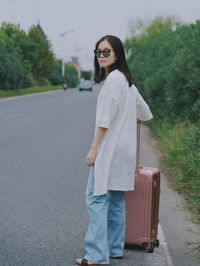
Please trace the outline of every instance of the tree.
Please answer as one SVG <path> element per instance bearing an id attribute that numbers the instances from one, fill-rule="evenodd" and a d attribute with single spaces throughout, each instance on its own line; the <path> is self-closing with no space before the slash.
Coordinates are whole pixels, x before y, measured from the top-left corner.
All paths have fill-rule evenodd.
<path id="1" fill-rule="evenodd" d="M 23 61 L 23 57 L 21 52 L 20 49 L 16 49 L 16 47 L 14 41 L 10 38 L 3 32 L 0 32 L 0 89 L 2 90 L 6 90 L 22 88 L 27 87 L 31 84 L 32 78 Z"/>
<path id="2" fill-rule="evenodd" d="M 92 76 L 92 71 L 83 71 L 82 69 L 81 74 L 81 78 L 82 78 L 86 80 L 91 80 Z"/>
<path id="3" fill-rule="evenodd" d="M 197 21 L 196 24 L 186 25 L 179 26 L 176 31 L 172 31 L 162 35 L 159 38 L 149 39 L 134 48 L 134 53 L 132 53 L 128 60 L 130 70 L 133 74 L 137 86 L 141 91 L 147 100 L 156 116 L 157 119 L 162 120 L 166 119 L 173 121 L 187 119 L 193 122 L 200 121 L 200 114 L 199 110 L 200 106 L 199 94 L 200 82 L 200 72 L 199 57 L 200 43 L 199 39 L 200 33 L 200 21 Z"/>
<path id="4" fill-rule="evenodd" d="M 25 32 L 21 29 L 19 24 L 16 25 L 8 23 L 3 23 L 0 29 L 0 31 L 5 33 L 8 37 L 12 39 L 15 44 L 16 48 L 19 48 L 23 56 L 24 60 L 28 60 L 30 64 L 33 61 L 36 55 L 36 43 L 32 40 L 29 37 Z"/>
<path id="5" fill-rule="evenodd" d="M 178 18 L 174 16 L 169 16 L 165 17 L 161 16 L 157 16 L 155 19 L 151 20 L 143 20 L 139 18 L 135 20 L 130 20 L 129 25 L 129 38 L 126 39 L 125 44 L 125 48 L 128 53 L 130 48 L 132 50 L 145 42 L 153 39 L 158 38 L 170 32 L 174 31 L 182 24 Z"/>
<path id="6" fill-rule="evenodd" d="M 54 65 L 54 56 L 50 42 L 42 35 L 38 27 L 36 26 L 32 26 L 29 31 L 28 35 L 31 40 L 35 43 L 36 49 L 36 53 L 33 58 L 31 69 L 32 72 L 35 80 L 39 81 L 39 82 L 49 77 L 53 71 Z"/>
<path id="7" fill-rule="evenodd" d="M 36 52 L 36 46 L 35 44 L 20 27 L 19 24 L 17 25 L 12 24 L 8 23 L 3 23 L 1 27 L 0 28 L 0 32 L 4 33 L 12 42 L 14 46 L 15 54 L 17 53 L 20 54 L 21 60 L 22 60 L 21 65 L 22 63 L 25 69 L 26 75 L 25 79 L 26 81 L 27 82 L 23 82 L 23 86 L 27 87 L 33 84 L 33 79 L 31 71 L 31 63 L 33 60 L 34 56 Z"/>
<path id="8" fill-rule="evenodd" d="M 77 86 L 78 82 L 78 72 L 74 66 L 73 65 L 65 64 L 65 75 L 64 79 L 68 80 L 67 81 L 68 87 L 69 87 L 73 88 Z"/>
<path id="9" fill-rule="evenodd" d="M 62 61 L 60 60 L 55 60 L 54 62 L 54 66 L 52 74 L 49 76 L 49 80 L 52 85 L 61 85 L 63 81 L 62 72 Z"/>
<path id="10" fill-rule="evenodd" d="M 65 79 L 67 82 L 68 87 L 72 88 L 77 86 L 78 82 L 78 73 L 75 67 L 72 65 L 65 64 L 65 74 L 63 78 L 62 73 L 62 61 L 60 60 L 55 60 L 54 63 L 54 69 L 52 74 L 50 75 L 49 80 L 50 81 L 52 85 L 61 85 Z"/>

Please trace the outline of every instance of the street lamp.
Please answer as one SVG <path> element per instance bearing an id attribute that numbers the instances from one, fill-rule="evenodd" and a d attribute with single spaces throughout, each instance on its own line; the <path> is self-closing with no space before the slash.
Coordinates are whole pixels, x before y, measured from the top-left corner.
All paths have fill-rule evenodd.
<path id="1" fill-rule="evenodd" d="M 59 36 L 62 37 L 66 35 L 75 31 L 75 29 L 73 29 L 71 30 L 60 34 Z"/>
<path id="2" fill-rule="evenodd" d="M 64 37 L 69 34 L 75 31 L 75 29 L 72 29 L 72 30 L 65 32 L 64 32 L 59 35 L 60 37 Z M 64 78 L 65 70 L 64 57 L 63 55 L 62 62 L 62 75 Z"/>

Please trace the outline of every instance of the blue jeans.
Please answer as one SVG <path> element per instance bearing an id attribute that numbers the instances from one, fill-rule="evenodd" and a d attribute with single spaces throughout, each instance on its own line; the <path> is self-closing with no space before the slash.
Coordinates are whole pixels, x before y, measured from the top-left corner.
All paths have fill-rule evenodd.
<path id="1" fill-rule="evenodd" d="M 115 191 L 109 190 L 107 194 L 96 196 L 93 195 L 94 181 L 94 168 L 92 167 L 90 171 L 86 193 L 86 200 L 88 212 L 89 220 L 89 224 L 84 243 L 86 253 L 84 258 L 97 264 L 109 264 L 109 257 L 123 256 L 125 236 L 125 199 L 123 191 Z"/>

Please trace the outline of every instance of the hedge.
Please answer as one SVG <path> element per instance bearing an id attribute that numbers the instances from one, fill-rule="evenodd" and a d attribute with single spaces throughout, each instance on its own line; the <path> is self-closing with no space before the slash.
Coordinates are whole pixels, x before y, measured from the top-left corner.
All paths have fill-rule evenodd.
<path id="1" fill-rule="evenodd" d="M 142 45 L 135 48 L 135 52 L 128 60 L 130 68 L 136 81 L 136 84 L 149 103 L 153 111 L 156 115 L 157 119 L 168 119 L 171 121 L 187 119 L 193 122 L 196 122 L 200 120 L 200 40 L 200 21 L 197 21 L 196 24 L 186 25 L 181 26 L 175 31 L 155 39 L 147 41 Z"/>

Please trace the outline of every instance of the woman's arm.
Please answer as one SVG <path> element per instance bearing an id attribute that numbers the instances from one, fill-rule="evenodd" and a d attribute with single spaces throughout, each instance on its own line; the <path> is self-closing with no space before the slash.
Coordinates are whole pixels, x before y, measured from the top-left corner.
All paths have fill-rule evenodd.
<path id="1" fill-rule="evenodd" d="M 149 120 L 153 118 L 153 116 L 148 105 L 140 94 L 136 87 L 134 87 L 136 91 L 136 102 L 137 118 L 140 120 L 145 121 Z"/>
<path id="2" fill-rule="evenodd" d="M 95 160 L 97 151 L 97 149 L 99 145 L 107 130 L 107 128 L 99 127 L 97 127 L 97 131 L 93 141 L 90 149 L 88 154 L 86 158 L 86 164 L 89 166 L 94 165 Z"/>

